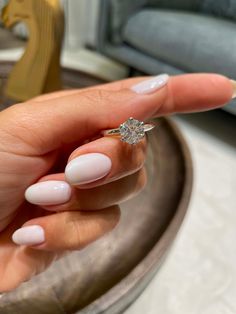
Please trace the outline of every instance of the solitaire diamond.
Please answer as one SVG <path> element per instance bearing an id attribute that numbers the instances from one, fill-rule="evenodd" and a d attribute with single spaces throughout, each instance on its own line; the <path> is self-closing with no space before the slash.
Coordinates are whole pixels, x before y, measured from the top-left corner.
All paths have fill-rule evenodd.
<path id="1" fill-rule="evenodd" d="M 139 121 L 133 118 L 129 118 L 127 121 L 120 125 L 119 130 L 120 130 L 121 140 L 128 143 L 129 144 L 137 144 L 145 135 L 144 123 Z"/>

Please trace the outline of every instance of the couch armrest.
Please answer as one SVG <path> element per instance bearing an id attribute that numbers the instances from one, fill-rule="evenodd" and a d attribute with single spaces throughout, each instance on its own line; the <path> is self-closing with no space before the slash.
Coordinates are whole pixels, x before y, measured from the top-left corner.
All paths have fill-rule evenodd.
<path id="1" fill-rule="evenodd" d="M 108 40 L 113 42 L 114 44 L 118 44 L 122 42 L 121 35 L 121 31 L 122 27 L 128 18 L 134 13 L 140 9 L 144 6 L 148 4 L 148 0 L 101 0 L 100 13 L 99 23 L 98 28 L 98 41 L 97 46 L 101 47 L 104 42 Z"/>
<path id="2" fill-rule="evenodd" d="M 111 23 L 112 31 L 112 39 L 113 43 L 119 43 L 121 40 L 120 35 L 122 27 L 129 17 L 143 7 L 147 5 L 148 5 L 148 0 L 110 0 L 111 6 L 112 25 Z"/>

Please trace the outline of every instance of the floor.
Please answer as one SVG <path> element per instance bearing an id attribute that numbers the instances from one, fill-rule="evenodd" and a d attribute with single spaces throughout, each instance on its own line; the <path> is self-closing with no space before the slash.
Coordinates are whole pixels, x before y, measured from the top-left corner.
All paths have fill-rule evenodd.
<path id="1" fill-rule="evenodd" d="M 145 291 L 130 308 L 126 309 L 125 314 L 200 314 L 236 314 L 236 248 L 235 243 L 236 233 L 236 117 L 220 110 L 206 113 L 174 117 L 174 119 L 184 134 L 191 149 L 194 165 L 194 187 L 191 204 L 183 226 L 164 264 Z"/>

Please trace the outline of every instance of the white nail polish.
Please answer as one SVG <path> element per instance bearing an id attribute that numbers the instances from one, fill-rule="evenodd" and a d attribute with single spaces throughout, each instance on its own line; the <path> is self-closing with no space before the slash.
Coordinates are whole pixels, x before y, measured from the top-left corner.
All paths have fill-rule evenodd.
<path id="1" fill-rule="evenodd" d="M 231 80 L 231 81 L 233 88 L 233 92 L 232 99 L 236 98 L 236 81 L 235 80 Z"/>
<path id="2" fill-rule="evenodd" d="M 160 74 L 162 75 L 159 75 L 150 79 L 143 81 L 142 82 L 135 85 L 131 88 L 132 90 L 133 91 L 138 94 L 150 94 L 155 92 L 160 89 L 168 83 L 169 79 L 169 75 L 165 74 Z"/>
<path id="3" fill-rule="evenodd" d="M 70 185 L 66 182 L 62 181 L 43 181 L 45 182 L 40 182 L 33 185 L 28 188 L 25 193 L 25 197 L 27 201 L 33 204 L 40 205 L 58 205 L 63 204 L 69 201 L 71 196 L 71 189 Z"/>
<path id="4" fill-rule="evenodd" d="M 70 184 L 76 185 L 80 185 L 89 183 L 100 179 L 106 176 L 110 172 L 112 165 L 111 159 L 107 156 L 103 154 L 97 153 L 91 153 L 89 154 L 82 155 L 76 158 L 69 162 L 65 170 L 65 174 L 67 179 Z"/>
<path id="5" fill-rule="evenodd" d="M 41 226 L 36 225 L 33 225 L 29 226 L 23 227 L 15 231 L 12 236 L 12 239 L 15 244 L 22 245 L 36 245 L 41 244 L 45 241 L 45 237 L 44 230 Z"/>

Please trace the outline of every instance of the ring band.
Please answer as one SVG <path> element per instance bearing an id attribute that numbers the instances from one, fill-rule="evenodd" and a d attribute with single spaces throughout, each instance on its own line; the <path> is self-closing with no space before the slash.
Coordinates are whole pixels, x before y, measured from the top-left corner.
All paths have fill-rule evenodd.
<path id="1" fill-rule="evenodd" d="M 132 145 L 139 143 L 145 136 L 145 133 L 152 130 L 155 126 L 153 123 L 144 124 L 144 122 L 135 119 L 131 117 L 126 121 L 119 126 L 119 128 L 107 130 L 102 131 L 103 136 L 114 137 L 120 137 L 121 141 L 125 142 Z"/>

